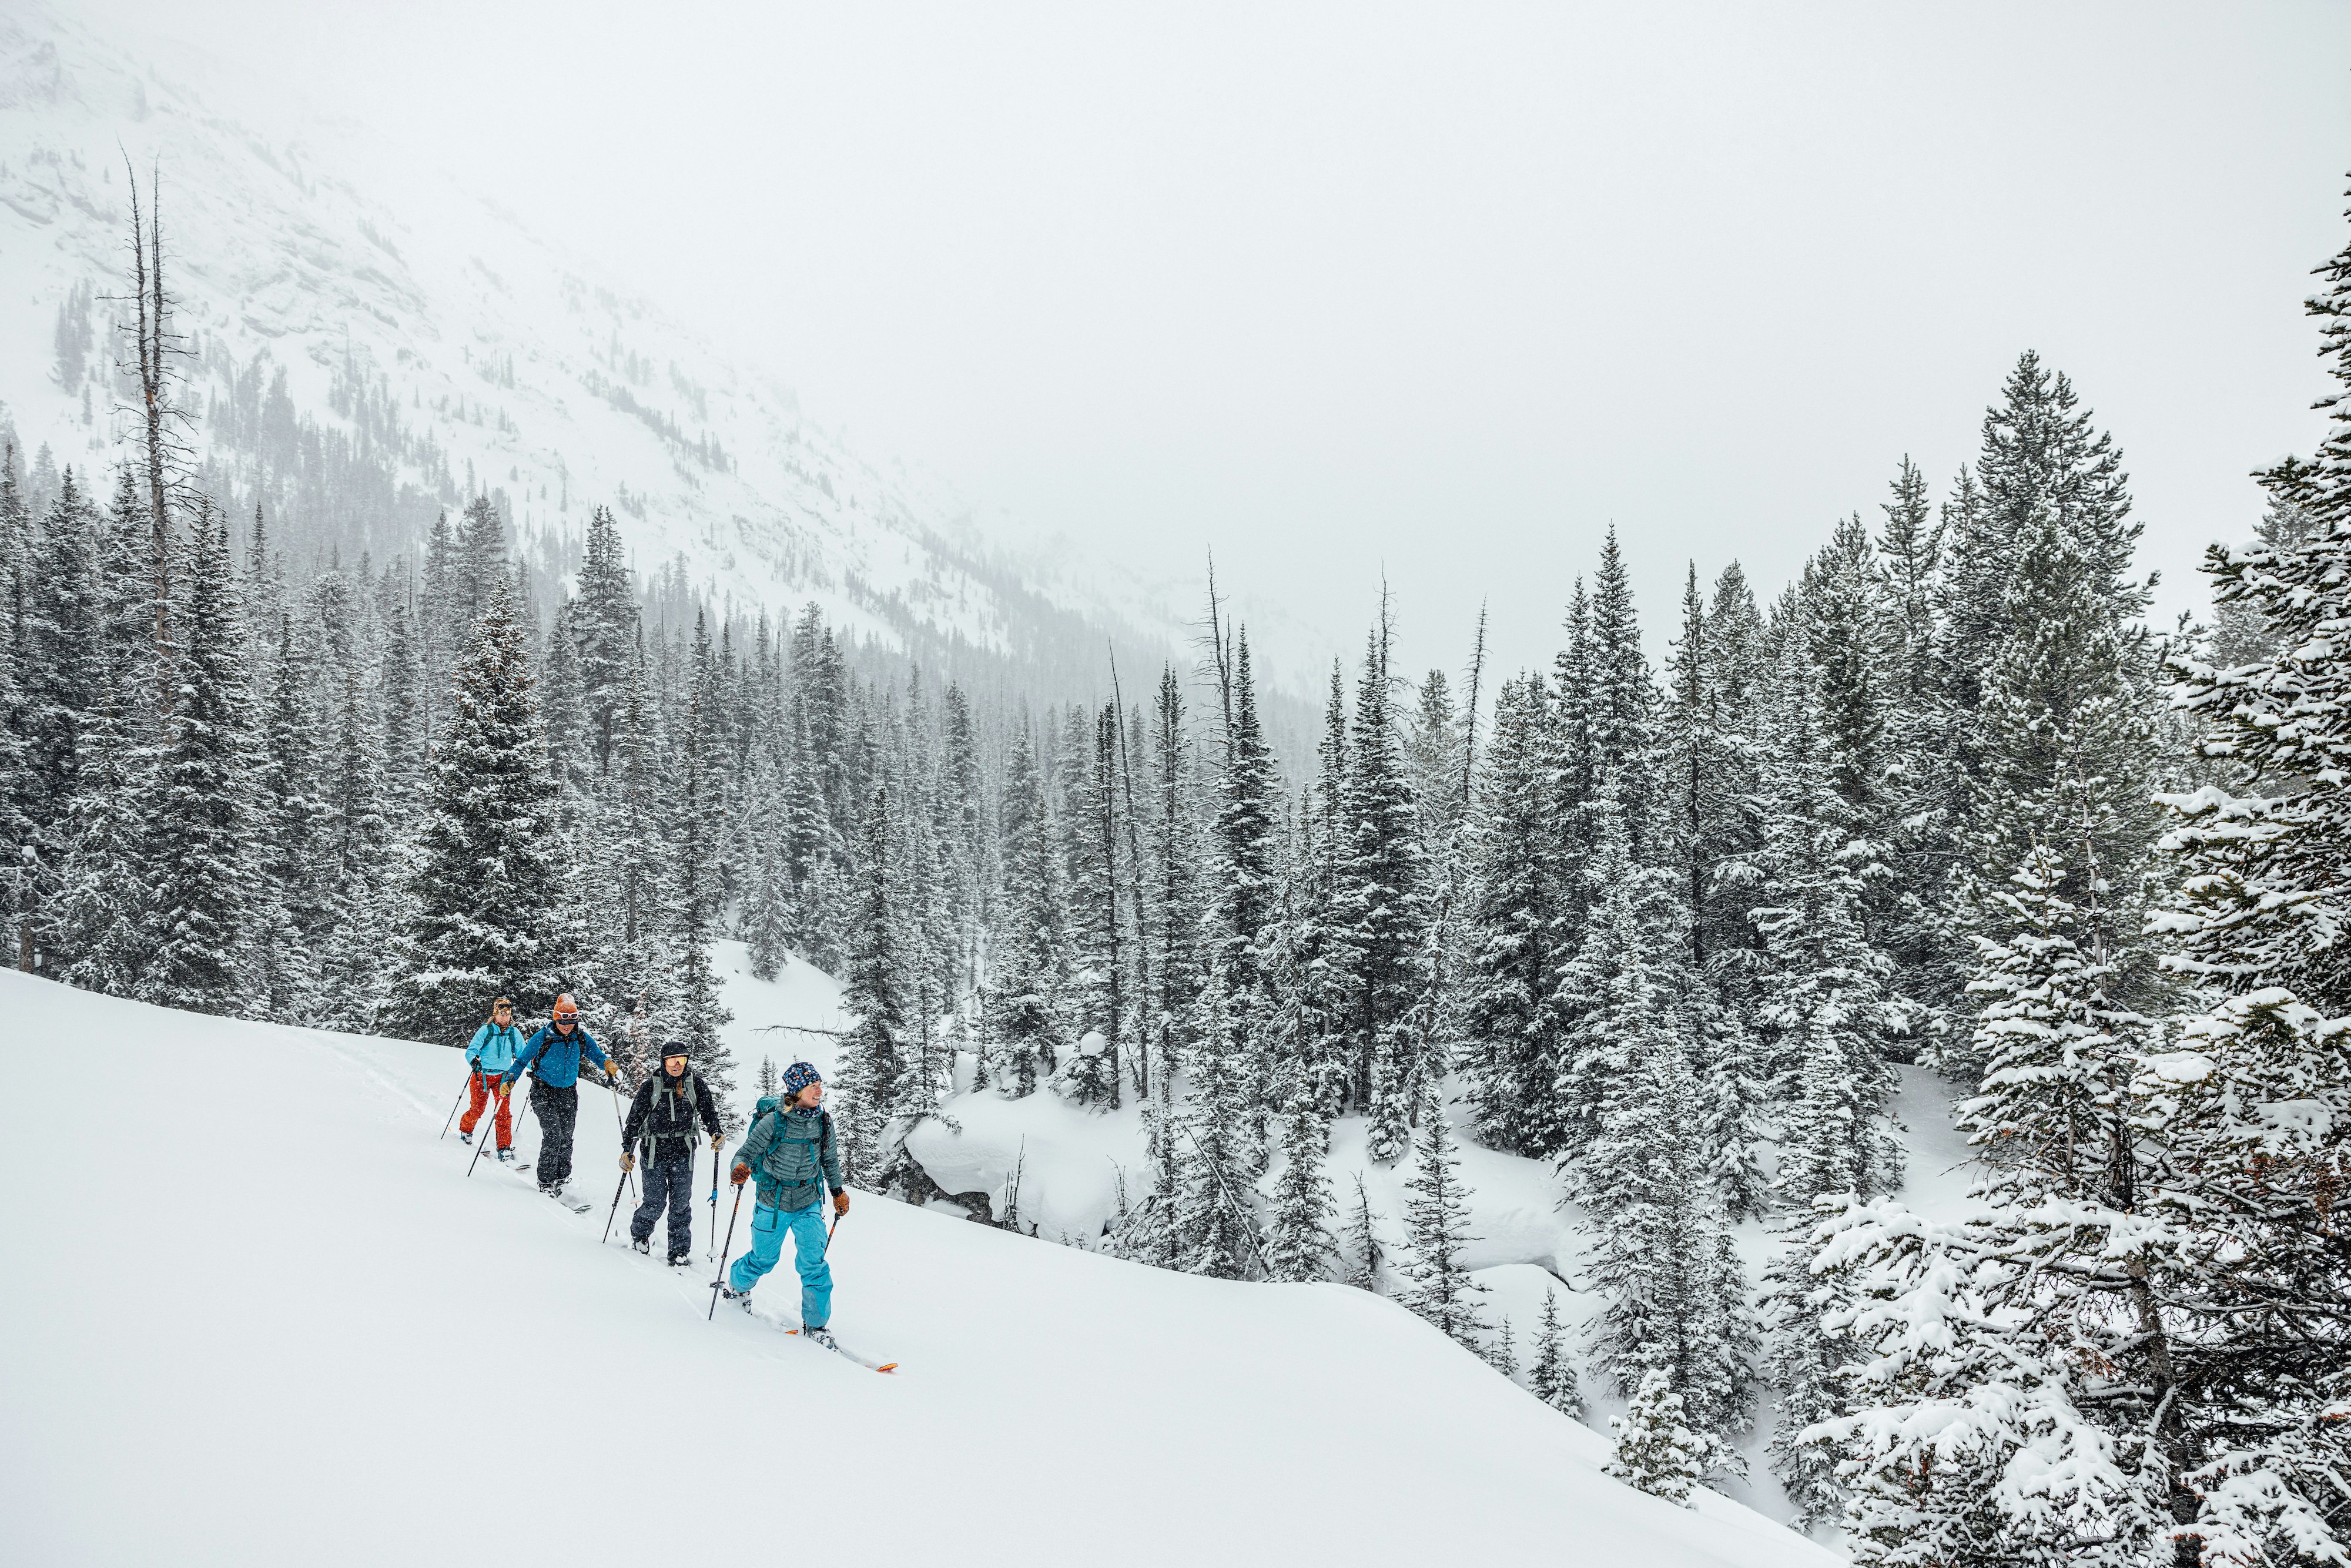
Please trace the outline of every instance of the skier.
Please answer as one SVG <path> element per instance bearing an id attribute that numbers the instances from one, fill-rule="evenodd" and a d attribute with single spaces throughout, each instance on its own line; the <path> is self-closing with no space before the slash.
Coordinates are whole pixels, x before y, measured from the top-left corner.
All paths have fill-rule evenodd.
<path id="1" fill-rule="evenodd" d="M 785 1071 L 781 1095 L 759 1099 L 751 1128 L 735 1155 L 730 1177 L 737 1187 L 755 1174 L 758 1179 L 751 1249 L 730 1267 L 720 1294 L 749 1309 L 748 1296 L 758 1281 L 778 1264 L 786 1231 L 793 1235 L 796 1267 L 801 1281 L 801 1318 L 805 1335 L 830 1348 L 837 1348 L 828 1332 L 831 1280 L 825 1254 L 828 1238 L 819 1202 L 829 1186 L 836 1216 L 847 1213 L 850 1197 L 842 1184 L 832 1120 L 820 1105 L 824 1088 L 816 1068 L 800 1061 Z"/>
<path id="2" fill-rule="evenodd" d="M 583 1051 L 599 1064 L 609 1081 L 617 1068 L 578 1021 L 578 1008 L 569 993 L 558 997 L 549 1024 L 534 1034 L 504 1075 L 509 1085 L 526 1070 L 535 1067 L 529 1105 L 541 1123 L 542 1137 L 537 1172 L 540 1192 L 559 1198 L 569 1176 L 578 1101 L 576 1083 Z"/>
<path id="3" fill-rule="evenodd" d="M 724 1143 L 715 1097 L 690 1073 L 686 1046 L 674 1041 L 660 1050 L 662 1071 L 646 1078 L 635 1094 L 623 1128 L 620 1164 L 624 1172 L 633 1168 L 641 1133 L 644 1143 L 643 1198 L 632 1215 L 631 1230 L 633 1249 L 646 1254 L 653 1227 L 667 1204 L 667 1261 L 674 1267 L 689 1259 L 695 1116 L 710 1136 L 715 1161 Z"/>
<path id="4" fill-rule="evenodd" d="M 468 1086 L 471 1105 L 458 1124 L 462 1141 L 470 1145 L 474 1129 L 490 1099 L 496 1098 L 495 1131 L 497 1160 L 512 1164 L 512 1109 L 505 1075 L 521 1047 L 521 1037 L 512 1021 L 512 1003 L 502 996 L 495 1000 L 489 1019 L 477 1030 L 465 1053 L 473 1069 Z"/>

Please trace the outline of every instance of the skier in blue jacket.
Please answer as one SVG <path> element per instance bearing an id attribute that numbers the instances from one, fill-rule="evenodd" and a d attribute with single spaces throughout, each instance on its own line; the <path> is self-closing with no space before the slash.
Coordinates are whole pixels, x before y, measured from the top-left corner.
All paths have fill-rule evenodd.
<path id="1" fill-rule="evenodd" d="M 824 1088 L 816 1068 L 800 1061 L 785 1071 L 782 1095 L 759 1099 L 751 1125 L 735 1156 L 731 1176 L 737 1187 L 756 1175 L 758 1194 L 751 1228 L 752 1248 L 731 1266 L 720 1293 L 747 1308 L 750 1291 L 778 1262 L 785 1233 L 791 1234 L 801 1288 L 800 1313 L 805 1334 L 828 1347 L 831 1279 L 826 1257 L 828 1238 L 820 1200 L 829 1186 L 836 1217 L 848 1211 L 850 1198 L 842 1182 L 832 1121 L 820 1104 Z"/>
<path id="2" fill-rule="evenodd" d="M 537 1174 L 541 1192 L 557 1197 L 569 1176 L 578 1101 L 576 1085 L 582 1052 L 598 1063 L 609 1080 L 617 1068 L 579 1022 L 577 1004 L 568 993 L 558 998 L 549 1024 L 534 1034 L 506 1071 L 505 1081 L 510 1084 L 526 1070 L 535 1068 L 529 1103 L 543 1129 Z"/>
<path id="3" fill-rule="evenodd" d="M 474 1129 L 492 1097 L 496 1102 L 495 1126 L 496 1156 L 503 1163 L 512 1163 L 512 1109 L 506 1075 L 522 1046 L 521 1035 L 513 1024 L 511 1001 L 502 996 L 495 1000 L 490 1019 L 480 1027 L 465 1051 L 472 1070 L 468 1084 L 470 1106 L 459 1124 L 462 1141 L 470 1145 Z"/>

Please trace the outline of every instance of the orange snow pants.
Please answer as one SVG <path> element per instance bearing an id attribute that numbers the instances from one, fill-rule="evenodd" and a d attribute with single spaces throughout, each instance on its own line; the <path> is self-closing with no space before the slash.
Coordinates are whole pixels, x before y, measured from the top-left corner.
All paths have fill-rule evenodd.
<path id="1" fill-rule="evenodd" d="M 509 1093 L 495 1075 L 486 1075 L 476 1069 L 469 1081 L 470 1107 L 459 1124 L 461 1132 L 470 1135 L 483 1113 L 486 1102 L 494 1096 L 496 1103 L 495 1124 L 497 1148 L 505 1149 L 512 1147 L 512 1104 Z"/>

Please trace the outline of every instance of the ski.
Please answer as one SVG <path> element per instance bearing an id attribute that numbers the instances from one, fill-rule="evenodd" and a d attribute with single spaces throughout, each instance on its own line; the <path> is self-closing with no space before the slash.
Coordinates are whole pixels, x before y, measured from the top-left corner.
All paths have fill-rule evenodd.
<path id="1" fill-rule="evenodd" d="M 822 1345 L 822 1342 L 810 1341 L 831 1351 L 846 1359 L 869 1370 L 883 1374 L 894 1374 L 900 1364 L 896 1362 L 878 1363 L 860 1355 L 841 1345 L 836 1337 L 830 1345 Z M 794 1326 L 784 1331 L 789 1335 L 804 1337 L 801 1327 Z"/>

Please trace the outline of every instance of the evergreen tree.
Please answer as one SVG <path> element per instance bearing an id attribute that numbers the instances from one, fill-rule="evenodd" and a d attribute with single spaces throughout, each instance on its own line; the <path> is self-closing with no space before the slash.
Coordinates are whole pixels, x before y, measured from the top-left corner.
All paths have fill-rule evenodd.
<path id="1" fill-rule="evenodd" d="M 1624 1416 L 1610 1417 L 1618 1437 L 1604 1472 L 1643 1491 L 1687 1508 L 1690 1493 L 1710 1469 L 1737 1468 L 1736 1453 L 1707 1430 L 1688 1424 L 1681 1398 L 1664 1372 L 1654 1369 L 1645 1373 Z"/>
<path id="2" fill-rule="evenodd" d="M 1461 1251 L 1473 1238 L 1468 1233 L 1469 1190 L 1462 1186 L 1450 1120 L 1433 1083 L 1426 1090 L 1415 1146 L 1416 1166 L 1407 1184 L 1404 1219 L 1407 1249 L 1398 1268 L 1405 1282 L 1397 1300 L 1458 1342 L 1474 1350 L 1489 1328 L 1482 1314 L 1486 1287 L 1461 1263 Z"/>
<path id="3" fill-rule="evenodd" d="M 1552 1092 L 1562 1067 L 1560 1032 L 1552 986 L 1562 957 L 1556 951 L 1557 837 L 1551 789 L 1552 741 L 1550 704 L 1541 675 L 1504 681 L 1497 700 L 1493 737 L 1466 835 L 1465 853 L 1471 864 L 1468 952 L 1462 1020 L 1473 1045 L 1468 1066 L 1479 1130 L 1489 1144 L 1510 1152 L 1543 1158 L 1558 1151 L 1562 1136 Z"/>
<path id="4" fill-rule="evenodd" d="M 1380 628 L 1368 642 L 1347 745 L 1343 826 L 1331 915 L 1336 933 L 1353 1063 L 1355 1098 L 1372 1119 L 1371 1145 L 1374 1157 L 1392 1161 L 1405 1151 L 1414 1102 L 1426 1075 L 1424 1048 L 1410 1017 L 1426 985 L 1425 865 L 1416 830 L 1418 810 L 1391 716 L 1385 606 Z"/>
<path id="5" fill-rule="evenodd" d="M 1212 975 L 1202 1004 L 1208 1019 L 1194 1054 L 1189 1085 L 1176 1129 L 1178 1173 L 1175 1197 L 1176 1266 L 1183 1271 L 1228 1279 L 1245 1279 L 1259 1262 L 1258 1218 L 1241 1196 L 1249 1189 L 1246 1173 L 1258 1166 L 1257 1152 L 1250 1145 L 1242 1073 L 1226 1042 L 1230 1037 L 1222 977 Z"/>
<path id="6" fill-rule="evenodd" d="M 684 1041 L 696 1073 L 719 1099 L 722 1123 L 730 1134 L 735 1130 L 733 1058 L 721 1032 L 734 1016 L 720 1001 L 709 946 L 718 936 L 721 904 L 716 841 L 721 817 L 716 779 L 723 767 L 717 693 L 719 675 L 703 616 L 696 616 L 690 692 L 679 739 L 681 789 L 678 795 L 672 894 L 674 972 L 667 1005 L 672 1039 Z"/>
<path id="7" fill-rule="evenodd" d="M 991 1076 L 1016 1097 L 1032 1092 L 1042 1074 L 1050 1074 L 1058 1062 L 1056 1041 L 1060 1029 L 1057 995 L 1061 946 L 1059 869 L 1050 850 L 1050 827 L 1030 732 L 1024 722 L 1009 758 L 1002 808 L 1004 906 L 1009 927 L 1001 935 L 1002 953 L 991 965 L 991 988 L 997 998 L 993 1025 L 1001 1061 L 991 1067 Z"/>
<path id="8" fill-rule="evenodd" d="M 1331 1228 L 1335 1213 L 1329 1180 L 1323 1167 L 1328 1141 L 1324 1127 L 1294 1068 L 1280 1133 L 1282 1162 L 1268 1201 L 1265 1255 L 1269 1279 L 1301 1283 L 1330 1278 L 1334 1252 Z"/>
<path id="9" fill-rule="evenodd" d="M 191 1011 L 231 1014 L 241 1003 L 240 953 L 255 903 L 256 825 L 251 814 L 252 765 L 246 631 L 237 602 L 225 521 L 201 507 L 192 527 L 193 544 L 185 600 L 172 619 L 177 643 L 173 701 L 158 758 L 147 859 L 153 877 L 154 952 L 137 988 L 142 999 Z"/>
<path id="10" fill-rule="evenodd" d="M 840 1074 L 842 1106 L 836 1112 L 844 1152 L 852 1168 L 862 1174 L 879 1170 L 883 1130 L 899 1097 L 910 1019 L 903 986 L 900 915 L 893 906 L 891 822 L 886 790 L 877 790 L 870 800 L 859 834 L 848 962 L 841 1000 L 853 1023 L 842 1040 Z"/>
<path id="11" fill-rule="evenodd" d="M 1535 1358 L 1530 1370 L 1530 1390 L 1549 1406 L 1572 1418 L 1583 1419 L 1584 1408 L 1574 1366 L 1567 1346 L 1558 1311 L 1556 1291 L 1547 1287 L 1542 1312 L 1538 1321 Z"/>
<path id="12" fill-rule="evenodd" d="M 455 1042 L 471 1034 L 489 998 L 507 994 L 523 1015 L 544 1014 L 563 987 L 565 957 L 557 948 L 555 795 L 512 587 L 503 580 L 494 584 L 470 647 L 458 664 L 431 768 L 430 793 L 413 873 L 409 922 L 398 948 L 390 1020 L 412 1038 Z"/>

